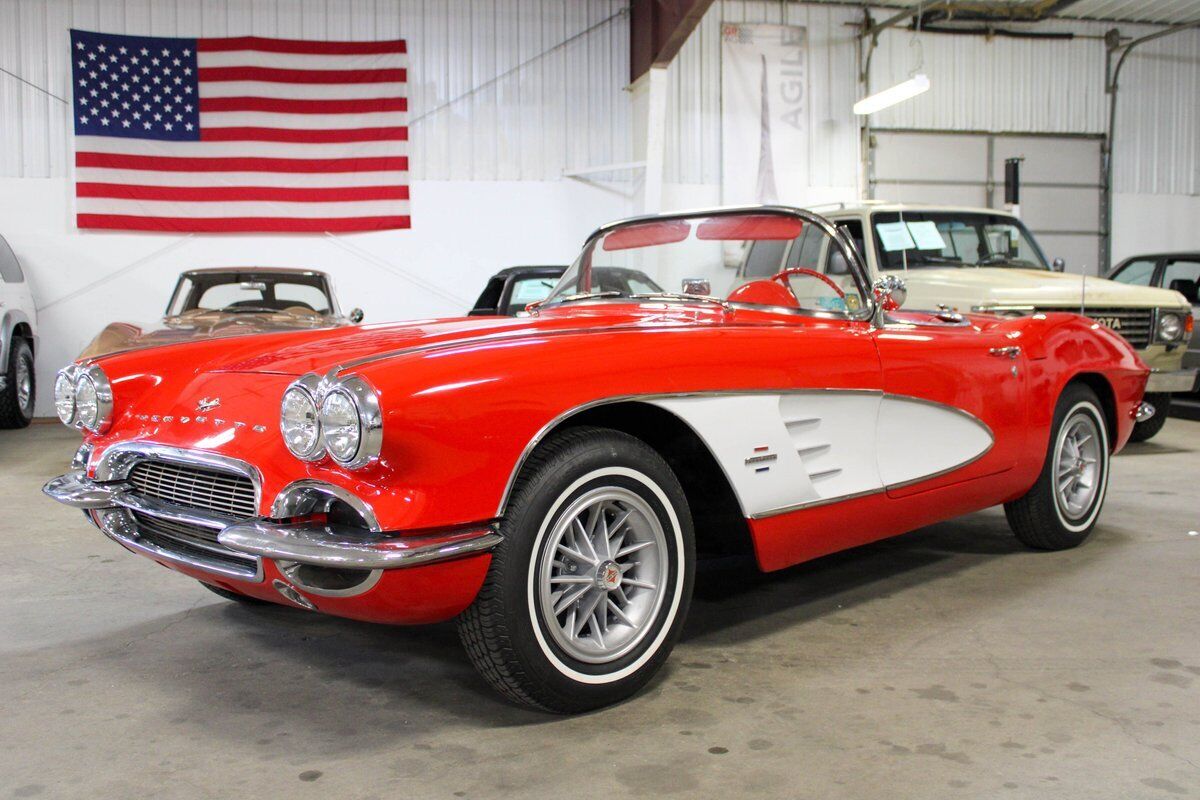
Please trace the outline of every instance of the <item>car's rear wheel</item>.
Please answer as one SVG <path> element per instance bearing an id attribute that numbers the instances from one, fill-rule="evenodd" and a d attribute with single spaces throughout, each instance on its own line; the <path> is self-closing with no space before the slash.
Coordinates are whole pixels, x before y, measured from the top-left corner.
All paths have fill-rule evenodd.
<path id="1" fill-rule="evenodd" d="M 1155 413 L 1151 418 L 1143 422 L 1136 423 L 1130 437 L 1130 442 L 1143 442 L 1149 440 L 1161 431 L 1168 417 L 1171 403 L 1171 393 L 1152 393 L 1144 396 L 1143 401 L 1154 407 Z"/>
<path id="2" fill-rule="evenodd" d="M 613 430 L 577 427 L 553 438 L 533 453 L 515 485 L 500 531 L 506 538 L 493 554 L 487 579 L 473 605 L 459 617 L 459 633 L 473 663 L 491 685 L 517 703 L 559 713 L 579 712 L 618 702 L 641 689 L 665 661 L 682 627 L 691 596 L 694 564 L 694 535 L 682 487 L 664 460 L 641 440 Z"/>
<path id="3" fill-rule="evenodd" d="M 1056 550 L 1074 547 L 1084 542 L 1091 532 L 1100 513 L 1107 488 L 1110 455 L 1108 433 L 1103 410 L 1095 392 L 1081 384 L 1071 384 L 1064 391 L 1056 406 L 1049 447 L 1038 481 L 1024 496 L 1005 505 L 1006 516 L 1015 535 L 1026 545 L 1037 549 Z"/>
<path id="4" fill-rule="evenodd" d="M 4 374 L 6 378 L 4 387 L 0 392 L 0 429 L 24 428 L 30 424 L 34 411 L 36 383 L 33 352 L 28 342 L 23 338 L 16 337 L 12 340 L 9 357 Z"/>

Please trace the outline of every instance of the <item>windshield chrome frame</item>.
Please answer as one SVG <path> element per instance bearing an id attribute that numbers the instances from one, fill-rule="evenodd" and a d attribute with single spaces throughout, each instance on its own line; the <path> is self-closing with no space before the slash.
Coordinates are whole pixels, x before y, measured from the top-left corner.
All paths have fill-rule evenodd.
<path id="1" fill-rule="evenodd" d="M 658 221 L 756 214 L 769 214 L 800 219 L 804 223 L 816 225 L 841 249 L 863 302 L 862 307 L 856 311 L 840 313 L 823 309 L 785 308 L 743 303 L 728 303 L 732 308 L 851 321 L 870 321 L 876 318 L 876 304 L 869 275 L 861 256 L 840 227 L 834 221 L 797 207 L 777 205 L 749 205 L 701 209 L 637 216 L 606 223 L 592 232 L 585 241 L 579 255 L 568 267 L 563 277 L 567 275 L 579 260 L 601 238 L 619 227 Z M 667 301 L 686 302 L 672 297 L 624 297 L 598 298 L 594 302 L 629 302 L 646 303 Z M 553 308 L 561 304 L 561 300 L 536 304 L 538 309 Z"/>

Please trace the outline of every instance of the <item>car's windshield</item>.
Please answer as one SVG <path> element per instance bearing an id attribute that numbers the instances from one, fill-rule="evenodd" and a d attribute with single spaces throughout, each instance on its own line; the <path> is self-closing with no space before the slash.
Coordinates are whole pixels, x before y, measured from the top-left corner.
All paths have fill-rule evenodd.
<path id="1" fill-rule="evenodd" d="M 251 313 L 276 312 L 333 314 L 333 304 L 326 280 L 321 274 L 236 272 L 206 273 L 201 272 L 182 275 L 167 311 L 169 317 L 192 311 L 219 311 L 227 313 Z"/>
<path id="2" fill-rule="evenodd" d="M 938 267 L 1015 267 L 1037 269 L 1049 269 L 1040 250 L 1027 230 L 1018 220 L 1006 215 L 974 212 L 926 211 L 881 212 L 872 214 L 872 224 L 879 269 L 885 271 Z"/>
<path id="3" fill-rule="evenodd" d="M 735 303 L 811 312 L 858 313 L 867 306 L 858 279 L 850 270 L 826 267 L 844 263 L 840 246 L 817 221 L 783 210 L 756 209 L 632 221 L 615 226 L 589 241 L 580 255 L 563 276 L 544 304 L 631 298 L 647 302 L 677 301 L 685 281 L 695 290 L 695 279 L 708 282 L 711 290 L 707 301 L 691 293 L 685 299 L 700 302 L 723 301 L 739 260 L 758 243 L 768 243 L 785 251 L 812 236 L 812 268 L 794 268 L 780 276 L 787 262 L 781 258 L 776 261 L 777 266 L 741 286 L 736 286 L 727 298 Z"/>

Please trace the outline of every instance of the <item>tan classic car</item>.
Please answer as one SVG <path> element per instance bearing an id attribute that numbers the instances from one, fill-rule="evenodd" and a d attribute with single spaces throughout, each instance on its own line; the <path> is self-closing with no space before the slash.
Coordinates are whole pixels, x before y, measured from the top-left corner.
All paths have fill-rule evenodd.
<path id="1" fill-rule="evenodd" d="M 1166 418 L 1172 393 L 1192 392 L 1197 380 L 1197 370 L 1182 365 L 1194 324 L 1191 304 L 1177 291 L 1110 280 L 1065 273 L 1060 259 L 1049 263 L 1031 232 L 1013 214 L 993 209 L 864 201 L 816 210 L 842 228 L 858 247 L 873 281 L 890 276 L 905 282 L 907 309 L 941 310 L 945 314 L 990 312 L 1010 317 L 1056 311 L 1077 311 L 1122 335 L 1151 369 L 1143 412 L 1130 440 L 1143 442 L 1159 432 Z M 806 268 L 818 271 L 840 285 L 849 279 L 848 267 L 835 253 L 813 238 L 802 235 L 794 241 L 757 242 L 742 255 L 735 284 L 771 275 L 781 268 Z"/>
<path id="2" fill-rule="evenodd" d="M 347 315 L 341 313 L 329 277 L 321 271 L 289 268 L 237 267 L 192 270 L 182 273 L 161 322 L 150 326 L 121 322 L 110 323 L 80 354 L 80 358 L 92 358 L 105 354 L 194 340 L 293 330 L 307 330 L 356 324 L 364 318 L 361 309 L 356 308 Z"/>

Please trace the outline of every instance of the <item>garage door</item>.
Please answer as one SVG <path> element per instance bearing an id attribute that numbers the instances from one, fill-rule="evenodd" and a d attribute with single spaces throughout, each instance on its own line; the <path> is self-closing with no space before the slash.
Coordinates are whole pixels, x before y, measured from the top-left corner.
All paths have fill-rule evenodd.
<path id="1" fill-rule="evenodd" d="M 873 129 L 874 147 L 870 197 L 897 202 L 930 203 L 1004 208 L 1004 161 L 1011 157 L 1022 157 L 1021 217 L 1039 241 L 1048 259 L 1064 258 L 1069 272 L 1097 275 L 1107 267 L 1103 262 L 1101 146 L 1100 138 L 914 132 Z"/>

